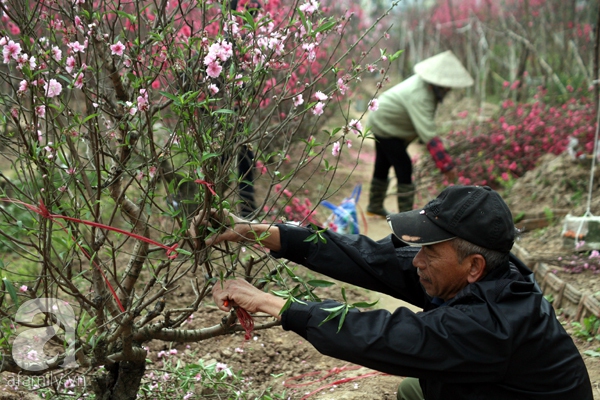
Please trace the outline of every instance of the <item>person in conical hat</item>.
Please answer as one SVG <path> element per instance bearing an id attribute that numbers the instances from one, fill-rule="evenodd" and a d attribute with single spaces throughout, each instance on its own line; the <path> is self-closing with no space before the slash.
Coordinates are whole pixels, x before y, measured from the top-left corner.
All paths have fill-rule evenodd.
<path id="1" fill-rule="evenodd" d="M 415 188 L 412 182 L 412 161 L 406 150 L 409 143 L 416 139 L 425 144 L 437 167 L 445 176 L 449 182 L 455 181 L 456 177 L 453 161 L 446 151 L 437 133 L 434 118 L 437 107 L 452 88 L 464 88 L 474 85 L 473 78 L 454 54 L 449 50 L 417 63 L 414 67 L 414 75 L 386 91 L 378 99 L 378 109 L 370 113 L 368 125 L 375 138 L 376 156 L 367 209 L 367 215 L 385 217 L 390 213 L 383 206 L 389 184 L 388 171 L 393 166 L 397 178 L 398 212 L 412 210 Z"/>

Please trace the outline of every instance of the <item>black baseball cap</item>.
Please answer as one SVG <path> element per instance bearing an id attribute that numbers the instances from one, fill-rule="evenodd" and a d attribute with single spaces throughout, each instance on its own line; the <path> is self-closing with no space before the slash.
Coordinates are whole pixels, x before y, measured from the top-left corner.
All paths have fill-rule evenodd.
<path id="1" fill-rule="evenodd" d="M 442 191 L 437 198 L 429 202 L 423 209 L 388 215 L 387 220 L 395 236 L 408 245 L 415 246 L 431 245 L 453 239 L 457 237 L 487 249 L 509 253 L 515 240 L 515 229 L 511 212 L 506 204 L 497 192 L 486 186 L 451 186 Z"/>

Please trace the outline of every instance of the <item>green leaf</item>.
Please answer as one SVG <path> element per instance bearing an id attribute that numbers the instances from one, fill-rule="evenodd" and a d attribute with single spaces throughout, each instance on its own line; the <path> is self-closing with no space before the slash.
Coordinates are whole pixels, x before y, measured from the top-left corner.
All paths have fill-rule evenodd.
<path id="1" fill-rule="evenodd" d="M 212 158 L 219 156 L 221 155 L 217 153 L 204 153 L 201 158 L 201 162 L 204 162 L 209 159 Z"/>
<path id="2" fill-rule="evenodd" d="M 583 352 L 585 353 L 583 354 L 593 357 L 600 357 L 600 352 L 593 350 L 587 350 Z"/>
<path id="3" fill-rule="evenodd" d="M 316 242 L 317 236 L 317 234 L 315 233 L 311 235 L 309 235 L 305 240 L 304 238 L 304 242 Z"/>
<path id="4" fill-rule="evenodd" d="M 95 113 L 90 115 L 83 119 L 82 124 L 86 123 L 88 121 L 93 118 L 98 116 L 99 114 L 97 113 Z"/>
<path id="5" fill-rule="evenodd" d="M 341 307 L 343 308 L 338 311 L 330 313 L 319 325 L 320 326 L 329 321 L 335 318 L 341 314 L 343 312 L 344 306 Z"/>
<path id="6" fill-rule="evenodd" d="M 405 50 L 398 50 L 397 52 L 390 56 L 389 55 L 389 60 L 392 61 L 396 60 L 403 52 Z"/>
<path id="7" fill-rule="evenodd" d="M 14 303 L 18 308 L 19 306 L 19 302 L 14 286 L 10 280 L 9 279 L 5 277 L 3 280 L 5 284 L 5 287 Z"/>
<path id="8" fill-rule="evenodd" d="M 119 17 L 124 18 L 122 17 L 129 19 L 133 24 L 136 20 L 136 18 L 134 15 L 118 10 L 113 10 Z"/>
<path id="9" fill-rule="evenodd" d="M 331 312 L 335 312 L 339 311 L 345 307 L 345 305 L 343 304 L 338 306 L 329 308 L 322 308 L 323 311 Z"/>
<path id="10" fill-rule="evenodd" d="M 311 280 L 306 282 L 307 284 L 312 286 L 315 287 L 329 287 L 333 285 L 334 285 L 334 283 L 329 281 L 321 280 Z"/>
<path id="11" fill-rule="evenodd" d="M 162 91 L 158 92 L 163 96 L 166 97 L 175 102 L 177 102 L 180 100 L 179 97 L 168 92 Z"/>
<path id="12" fill-rule="evenodd" d="M 212 114 L 236 114 L 235 111 L 228 109 L 220 109 L 212 112 Z"/>
<path id="13" fill-rule="evenodd" d="M 345 308 L 343 313 L 341 314 L 340 321 L 339 321 L 337 333 L 339 333 L 342 327 L 345 320 L 346 316 L 348 313 L 348 308 Z"/>
<path id="14" fill-rule="evenodd" d="M 324 31 L 329 30 L 336 25 L 336 21 L 334 20 L 332 20 L 328 22 L 321 25 L 314 30 L 315 33 L 319 33 Z"/>
<path id="15" fill-rule="evenodd" d="M 375 306 L 378 302 L 378 300 L 371 303 L 367 302 L 361 302 L 353 303 L 352 306 L 358 308 L 369 308 Z"/>
<path id="16" fill-rule="evenodd" d="M 302 23 L 306 30 L 307 35 L 309 35 L 309 37 L 312 33 L 312 26 L 311 22 L 307 20 L 305 15 L 302 11 L 298 10 L 298 13 L 300 17 Z"/>
<path id="17" fill-rule="evenodd" d="M 193 254 L 189 251 L 181 248 L 176 248 L 175 251 L 176 252 L 179 254 L 181 254 L 190 256 Z"/>

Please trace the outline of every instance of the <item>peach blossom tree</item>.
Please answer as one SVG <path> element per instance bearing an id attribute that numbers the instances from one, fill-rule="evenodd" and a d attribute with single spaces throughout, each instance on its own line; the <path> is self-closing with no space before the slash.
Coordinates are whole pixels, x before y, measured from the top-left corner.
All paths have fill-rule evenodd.
<path id="1" fill-rule="evenodd" d="M 5 0 L 0 3 L 2 16 L 0 82 L 3 94 L 0 100 L 0 241 L 2 282 L 0 296 L 2 362 L 0 370 L 30 376 L 81 373 L 88 377 L 96 397 L 104 399 L 135 399 L 144 375 L 147 355 L 144 344 L 152 340 L 194 342 L 242 329 L 233 315 L 215 326 L 190 327 L 188 322 L 210 297 L 210 288 L 219 279 L 238 274 L 261 286 L 271 282 L 285 289 L 288 283 L 277 271 L 292 271 L 257 247 L 244 254 L 241 247 L 209 248 L 199 244 L 212 231 L 201 231 L 197 241 L 188 232 L 192 217 L 209 209 L 245 211 L 249 218 L 279 221 L 293 206 L 298 223 L 316 222 L 314 212 L 319 200 L 332 195 L 340 184 L 335 172 L 340 155 L 353 141 L 356 147 L 368 136 L 358 118 L 351 118 L 347 111 L 354 91 L 362 76 L 385 72 L 397 49 L 386 51 L 384 16 L 370 18 L 351 1 L 222 1 Z M 321 178 L 316 203 L 298 203 L 297 191 L 305 190 L 302 179 L 316 175 Z M 323 131 L 327 115 L 342 114 L 343 124 Z M 303 283 L 304 290 L 289 289 L 286 296 L 311 296 L 312 285 Z M 186 291 L 193 294 L 184 306 L 173 304 L 173 295 Z M 69 390 L 53 381 L 47 385 L 57 396 Z M 268 321 L 254 327 L 263 330 L 276 324 Z"/>

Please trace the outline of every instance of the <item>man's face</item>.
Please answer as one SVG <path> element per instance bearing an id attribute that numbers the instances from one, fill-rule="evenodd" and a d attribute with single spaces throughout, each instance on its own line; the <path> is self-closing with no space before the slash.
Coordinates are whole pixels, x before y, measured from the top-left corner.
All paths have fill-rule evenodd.
<path id="1" fill-rule="evenodd" d="M 471 267 L 470 257 L 466 257 L 460 264 L 455 250 L 450 241 L 446 241 L 432 245 L 423 246 L 413 260 L 413 265 L 417 268 L 421 283 L 428 295 L 441 298 L 446 301 L 451 299 L 469 283 L 468 278 Z"/>

